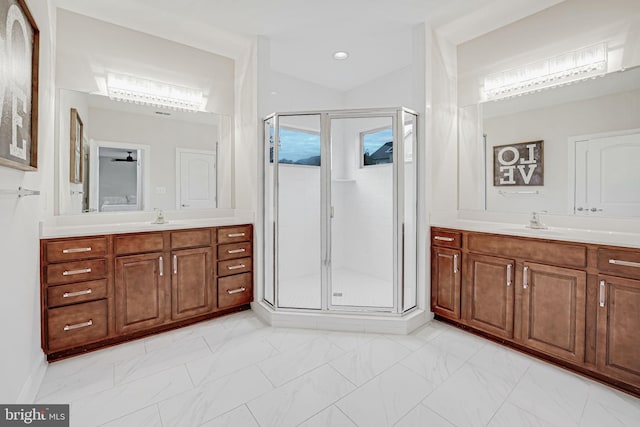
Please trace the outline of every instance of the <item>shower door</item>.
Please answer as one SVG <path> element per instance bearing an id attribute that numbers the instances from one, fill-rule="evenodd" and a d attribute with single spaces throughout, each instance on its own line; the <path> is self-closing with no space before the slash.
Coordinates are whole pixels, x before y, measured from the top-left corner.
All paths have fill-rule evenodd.
<path id="1" fill-rule="evenodd" d="M 330 120 L 330 160 L 328 194 L 328 203 L 330 254 L 329 308 L 336 310 L 373 310 L 392 311 L 396 305 L 394 287 L 397 259 L 394 228 L 396 221 L 394 210 L 396 196 L 394 188 L 396 169 L 394 165 L 395 146 L 394 141 L 394 116 L 390 115 L 375 117 L 367 116 L 332 114 Z"/>
<path id="2" fill-rule="evenodd" d="M 402 313 L 416 306 L 416 236 L 417 196 L 416 139 L 417 115 L 404 109 L 388 109 L 275 114 L 264 120 L 264 288 L 263 299 L 277 309 L 298 309 Z"/>

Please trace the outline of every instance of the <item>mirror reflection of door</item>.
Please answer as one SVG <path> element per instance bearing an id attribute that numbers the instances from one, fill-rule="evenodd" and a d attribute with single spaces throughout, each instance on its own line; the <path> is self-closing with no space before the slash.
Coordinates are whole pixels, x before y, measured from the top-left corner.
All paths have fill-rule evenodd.
<path id="1" fill-rule="evenodd" d="M 576 142 L 575 149 L 576 166 L 575 197 L 575 214 L 579 215 L 602 216 L 640 216 L 640 170 L 637 166 L 640 161 L 640 132 L 627 135 L 599 137 Z"/>
<path id="2" fill-rule="evenodd" d="M 176 176 L 177 181 L 176 186 L 177 193 L 176 200 L 176 209 L 193 209 L 216 208 L 217 181 L 216 176 L 216 153 L 213 151 L 195 150 L 176 148 L 176 167 L 177 171 Z"/>

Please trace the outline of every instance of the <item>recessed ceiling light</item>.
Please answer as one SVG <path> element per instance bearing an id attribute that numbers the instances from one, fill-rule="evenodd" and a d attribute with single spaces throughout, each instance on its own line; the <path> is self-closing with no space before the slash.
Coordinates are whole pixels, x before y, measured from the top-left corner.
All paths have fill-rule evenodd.
<path id="1" fill-rule="evenodd" d="M 345 51 L 336 51 L 338 52 L 334 52 L 333 57 L 336 60 L 345 60 L 349 57 L 349 53 Z"/>

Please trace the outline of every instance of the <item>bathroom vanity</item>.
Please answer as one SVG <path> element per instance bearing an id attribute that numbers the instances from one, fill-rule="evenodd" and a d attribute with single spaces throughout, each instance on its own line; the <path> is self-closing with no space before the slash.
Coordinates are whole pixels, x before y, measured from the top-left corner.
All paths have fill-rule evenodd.
<path id="1" fill-rule="evenodd" d="M 431 231 L 431 307 L 436 317 L 483 336 L 606 383 L 640 397 L 640 249 L 607 245 L 559 240 L 555 237 L 529 237 L 434 227 Z"/>
<path id="2" fill-rule="evenodd" d="M 40 244 L 41 264 L 41 315 L 42 347 L 49 360 L 54 360 L 183 326 L 246 308 L 253 299 L 253 226 L 249 224 L 227 226 L 173 229 L 160 229 L 156 231 L 122 233 L 42 239 Z"/>

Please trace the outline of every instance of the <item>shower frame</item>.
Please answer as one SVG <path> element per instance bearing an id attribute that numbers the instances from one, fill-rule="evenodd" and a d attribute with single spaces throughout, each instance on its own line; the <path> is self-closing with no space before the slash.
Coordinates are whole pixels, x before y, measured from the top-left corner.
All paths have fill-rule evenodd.
<path id="1" fill-rule="evenodd" d="M 405 315 L 418 307 L 418 262 L 420 226 L 418 222 L 418 214 L 422 189 L 420 177 L 423 159 L 418 135 L 419 121 L 419 113 L 404 107 L 395 108 L 305 111 L 295 112 L 277 112 L 264 117 L 262 123 L 262 151 L 260 156 L 262 179 L 262 251 L 263 255 L 261 300 L 274 310 L 284 312 L 321 312 L 371 314 L 395 317 Z M 266 131 L 268 124 L 271 120 L 273 132 L 273 142 L 279 141 L 280 118 L 294 116 L 318 116 L 320 121 L 320 133 L 321 159 L 328 159 L 331 166 L 331 120 L 338 119 L 378 118 L 391 118 L 393 134 L 393 245 L 393 307 L 385 307 L 335 305 L 331 303 L 331 220 L 331 168 L 324 164 L 320 166 L 321 182 L 321 260 L 321 309 L 282 307 L 278 305 L 278 277 L 279 249 L 278 235 L 279 155 L 277 143 L 269 143 L 269 136 Z M 412 161 L 414 165 L 413 200 L 414 241 L 412 253 L 413 283 L 409 288 L 414 293 L 411 306 L 405 307 L 405 270 L 406 266 L 405 253 L 405 174 L 404 125 L 408 116 L 414 116 Z M 267 299 L 267 286 L 272 286 L 272 301 Z M 269 166 L 272 165 L 273 180 L 267 179 Z M 269 186 L 273 197 L 267 198 Z M 270 262 L 272 268 L 266 268 Z M 268 209 L 272 209 L 271 216 Z"/>

